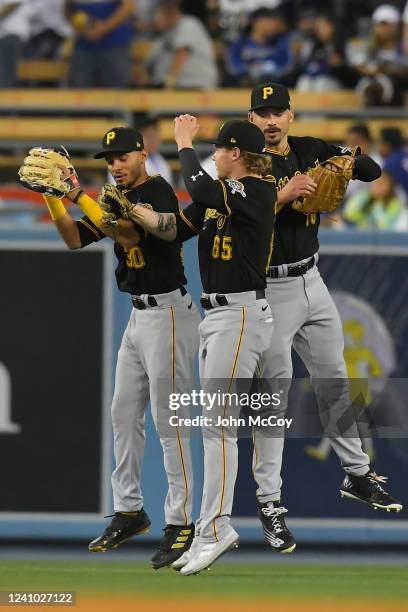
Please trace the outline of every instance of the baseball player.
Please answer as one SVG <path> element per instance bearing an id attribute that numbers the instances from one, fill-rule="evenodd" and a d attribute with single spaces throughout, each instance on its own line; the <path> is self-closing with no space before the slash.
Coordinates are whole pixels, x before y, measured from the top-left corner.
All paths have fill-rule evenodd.
<path id="1" fill-rule="evenodd" d="M 193 148 L 192 141 L 198 129 L 197 119 L 189 115 L 182 115 L 176 119 L 175 133 L 185 184 L 194 201 L 178 215 L 157 215 L 139 206 L 134 207 L 134 219 L 155 235 L 170 240 L 174 239 L 185 240 L 199 234 L 199 264 L 204 293 L 201 300 L 206 316 L 200 327 L 200 374 L 202 389 L 207 393 L 234 392 L 239 378 L 242 390 L 250 387 L 258 361 L 271 342 L 273 324 L 270 309 L 265 299 L 265 271 L 271 256 L 275 206 L 277 194 L 274 184 L 264 176 L 271 170 L 264 154 L 265 140 L 261 130 L 247 121 L 230 121 L 224 124 L 218 135 L 214 157 L 220 179 L 215 181 L 203 170 Z M 236 428 L 228 416 L 239 416 L 239 410 L 227 403 L 220 402 L 218 413 L 227 420 L 218 427 L 203 407 L 211 422 L 203 423 L 204 461 L 204 482 L 198 533 L 188 555 L 184 554 L 174 565 L 184 575 L 195 574 L 208 567 L 223 553 L 238 544 L 238 534 L 230 525 L 234 486 L 237 472 L 238 456 Z"/>
<path id="2" fill-rule="evenodd" d="M 263 359 L 263 378 L 291 381 L 292 373 L 291 351 L 293 347 L 306 365 L 318 395 L 334 412 L 348 406 L 347 372 L 343 355 L 344 340 L 339 314 L 317 268 L 319 244 L 318 240 L 319 214 L 306 215 L 294 209 L 291 204 L 299 198 L 313 194 L 317 187 L 316 182 L 304 172 L 335 155 L 351 155 L 356 152 L 331 145 L 317 138 L 287 136 L 294 118 L 288 90 L 280 84 L 268 83 L 253 88 L 248 119 L 264 132 L 268 153 L 272 160 L 272 175 L 278 190 L 279 211 L 276 220 L 271 264 L 267 272 L 267 286 L 266 295 L 274 317 L 274 340 Z M 259 512 L 266 538 L 274 550 L 283 552 L 294 547 L 294 538 L 286 526 L 284 516 L 287 512 L 281 501 L 281 480 L 280 476 L 284 438 L 258 435 L 254 439 L 254 475 L 259 486 L 257 493 Z M 356 437 L 331 437 L 330 441 L 347 475 L 340 489 L 342 496 L 360 500 L 375 508 L 398 512 L 403 506 L 380 486 L 385 477 L 376 476 L 355 429 Z M 356 156 L 354 179 L 371 180 L 378 177 L 377 166 L 368 156 Z M 285 410 L 288 397 L 280 406 Z M 323 384 L 324 379 L 331 379 L 329 384 Z"/>
<path id="3" fill-rule="evenodd" d="M 164 242 L 136 227 L 132 221 L 120 220 L 113 231 L 101 223 L 102 209 L 75 185 L 67 196 L 79 205 L 86 214 L 79 222 L 73 220 L 58 197 L 45 196 L 51 215 L 61 236 L 70 248 L 82 248 L 109 235 L 115 240 L 114 250 L 118 260 L 116 276 L 119 289 L 131 295 L 133 307 L 118 355 L 112 413 L 116 467 L 112 475 L 112 481 L 115 515 L 103 534 L 89 544 L 89 551 L 98 552 L 116 548 L 131 537 L 148 531 L 150 521 L 143 508 L 141 473 L 145 436 L 145 411 L 150 398 L 152 414 L 157 430 L 161 413 L 168 409 L 169 392 L 191 391 L 194 356 L 198 349 L 198 326 L 201 319 L 196 307 L 184 286 L 186 282 L 179 243 Z M 189 440 L 185 430 L 182 437 L 177 426 L 170 436 L 161 439 L 169 488 L 165 503 L 165 534 L 158 551 L 150 561 L 154 569 L 169 565 L 188 549 L 195 535 L 192 517 L 193 474 Z M 101 150 L 94 157 L 104 158 L 118 186 L 131 202 L 140 202 L 151 209 L 178 212 L 178 201 L 170 185 L 160 175 L 148 176 L 145 169 L 146 154 L 141 133 L 131 128 L 113 128 L 103 137 Z M 34 174 L 30 156 L 20 172 L 21 179 L 26 181 Z M 119 189 L 107 185 L 107 193 L 115 192 L 120 197 Z"/>

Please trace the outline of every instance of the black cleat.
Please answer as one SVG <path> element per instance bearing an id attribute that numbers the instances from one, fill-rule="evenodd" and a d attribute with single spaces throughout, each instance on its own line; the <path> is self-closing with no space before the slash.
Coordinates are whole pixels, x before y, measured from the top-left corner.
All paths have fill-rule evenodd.
<path id="1" fill-rule="evenodd" d="M 134 536 L 141 535 L 149 532 L 149 528 L 152 523 L 143 509 L 134 514 L 117 512 L 113 515 L 113 519 L 101 536 L 90 542 L 88 547 L 90 552 L 105 552 L 108 550 L 116 548 Z"/>
<path id="2" fill-rule="evenodd" d="M 274 502 L 258 503 L 258 515 L 262 524 L 265 539 L 272 549 L 281 553 L 290 553 L 294 551 L 296 547 L 296 543 L 292 534 L 286 525 L 284 515 L 288 510 L 282 506 L 280 501 L 272 501 Z"/>
<path id="3" fill-rule="evenodd" d="M 195 529 L 194 524 L 186 526 L 167 525 L 164 531 L 165 533 L 162 539 L 158 550 L 151 560 L 151 566 L 156 570 L 166 566 L 170 566 L 175 561 L 181 557 L 190 547 L 194 538 Z"/>
<path id="4" fill-rule="evenodd" d="M 363 476 L 359 476 L 347 474 L 341 486 L 340 491 L 341 497 L 359 500 L 367 504 L 375 509 L 381 509 L 390 512 L 400 512 L 403 508 L 402 504 L 391 496 L 381 487 L 380 483 L 386 483 L 387 477 L 377 475 L 372 467 L 369 471 Z"/>

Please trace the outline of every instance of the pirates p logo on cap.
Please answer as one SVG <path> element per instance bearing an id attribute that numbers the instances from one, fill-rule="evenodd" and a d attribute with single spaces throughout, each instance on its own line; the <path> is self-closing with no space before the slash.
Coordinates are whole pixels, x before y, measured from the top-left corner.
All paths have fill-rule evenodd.
<path id="1" fill-rule="evenodd" d="M 109 145 L 111 141 L 115 139 L 116 135 L 117 134 L 113 131 L 109 132 L 108 132 L 106 136 L 106 144 Z"/>
<path id="2" fill-rule="evenodd" d="M 263 99 L 266 100 L 273 94 L 274 90 L 271 86 L 267 86 L 263 88 Z"/>

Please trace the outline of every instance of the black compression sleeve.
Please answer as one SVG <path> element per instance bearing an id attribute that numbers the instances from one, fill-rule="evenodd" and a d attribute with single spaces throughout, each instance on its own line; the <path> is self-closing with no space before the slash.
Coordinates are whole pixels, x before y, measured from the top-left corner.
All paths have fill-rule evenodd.
<path id="1" fill-rule="evenodd" d="M 354 171 L 354 177 L 362 181 L 366 182 L 370 182 L 380 177 L 381 173 L 381 168 L 372 158 L 367 155 L 358 155 L 356 159 Z"/>
<path id="2" fill-rule="evenodd" d="M 192 198 L 196 203 L 207 207 L 224 209 L 224 194 L 222 186 L 219 181 L 214 181 L 204 170 L 201 166 L 200 162 L 193 148 L 185 148 L 179 151 L 179 157 L 181 164 L 182 174 L 186 187 Z"/>
<path id="3" fill-rule="evenodd" d="M 96 242 L 104 238 L 105 234 L 96 226 L 92 222 L 88 217 L 84 216 L 80 220 L 76 222 L 79 233 L 80 240 L 81 244 L 81 248 L 85 247 L 94 242 Z"/>

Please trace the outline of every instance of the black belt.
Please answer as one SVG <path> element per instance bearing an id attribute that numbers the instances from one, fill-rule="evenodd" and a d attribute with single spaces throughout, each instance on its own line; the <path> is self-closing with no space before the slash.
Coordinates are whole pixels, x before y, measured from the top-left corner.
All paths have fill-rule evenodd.
<path id="1" fill-rule="evenodd" d="M 210 298 L 206 297 L 205 298 L 201 297 L 200 300 L 201 306 L 206 310 L 208 310 L 216 307 L 211 302 Z M 228 306 L 228 301 L 225 295 L 215 294 L 215 300 L 219 306 Z M 255 292 L 256 296 L 256 300 L 265 298 L 265 290 L 256 290 Z"/>
<path id="2" fill-rule="evenodd" d="M 304 274 L 315 265 L 315 260 L 314 255 L 311 259 L 304 263 L 296 265 L 288 265 L 288 270 L 287 277 L 295 277 L 300 276 Z M 280 278 L 279 271 L 280 266 L 277 266 L 268 268 L 267 277 L 270 278 Z"/>
<path id="3" fill-rule="evenodd" d="M 142 310 L 146 309 L 147 307 L 145 303 L 139 296 L 135 295 L 133 296 L 132 297 L 132 301 L 133 307 L 137 309 Z M 147 298 L 147 301 L 150 307 L 157 307 L 158 305 L 157 301 L 153 296 L 149 295 Z M 179 289 L 182 296 L 186 295 L 187 291 L 183 285 Z"/>

